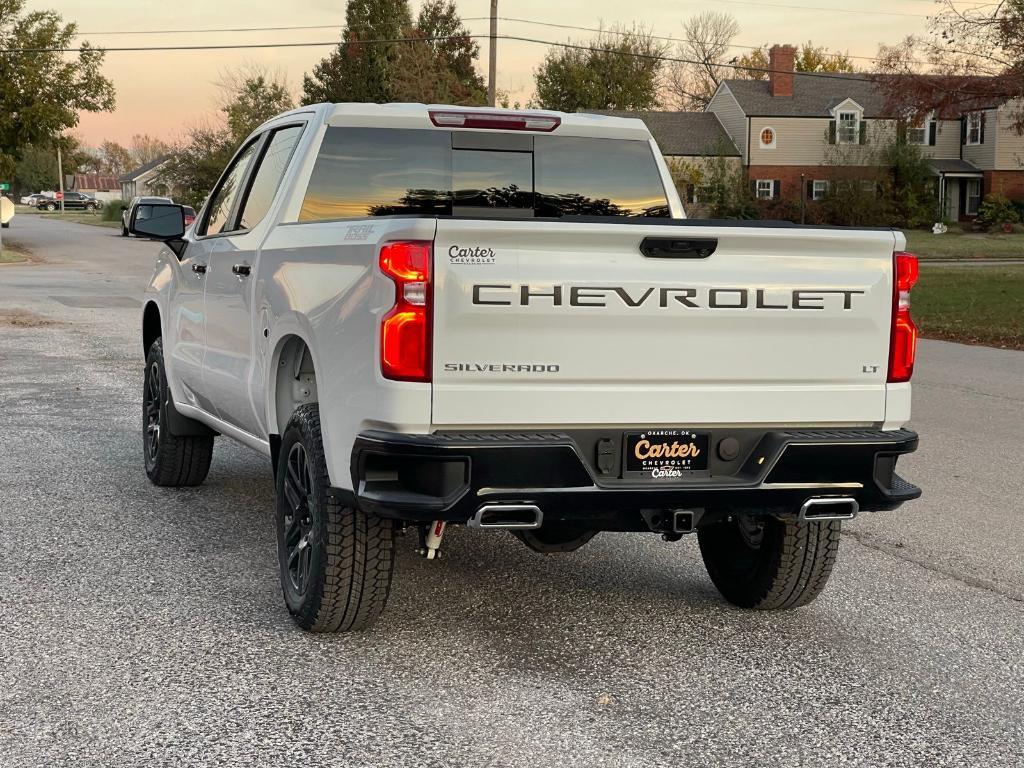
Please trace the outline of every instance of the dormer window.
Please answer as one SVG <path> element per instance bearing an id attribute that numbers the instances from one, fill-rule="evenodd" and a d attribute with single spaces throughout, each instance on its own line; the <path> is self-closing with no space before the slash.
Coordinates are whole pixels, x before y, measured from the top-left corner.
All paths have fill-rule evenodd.
<path id="1" fill-rule="evenodd" d="M 837 139 L 838 143 L 854 144 L 859 143 L 860 123 L 861 116 L 858 111 L 839 111 L 837 117 Z"/>

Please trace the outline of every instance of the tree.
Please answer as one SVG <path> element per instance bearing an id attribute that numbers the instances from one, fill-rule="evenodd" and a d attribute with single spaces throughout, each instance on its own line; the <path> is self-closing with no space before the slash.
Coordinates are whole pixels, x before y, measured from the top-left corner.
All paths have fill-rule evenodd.
<path id="1" fill-rule="evenodd" d="M 582 43 L 575 47 L 551 48 L 535 74 L 535 106 L 569 112 L 599 109 L 641 110 L 657 106 L 662 62 L 667 46 L 655 40 L 649 32 L 636 28 L 629 30 L 613 28 L 602 32 L 589 43 Z"/>
<path id="2" fill-rule="evenodd" d="M 342 41 L 334 51 L 315 66 L 312 73 L 304 76 L 302 103 L 307 104 L 323 102 L 387 102 L 392 100 L 392 79 L 398 56 L 398 43 L 372 41 L 400 40 L 411 25 L 411 17 L 407 0 L 350 0 L 346 9 L 346 26 L 342 34 Z"/>
<path id="3" fill-rule="evenodd" d="M 261 124 L 278 114 L 293 108 L 294 103 L 284 80 L 278 75 L 273 75 L 255 65 L 227 73 L 221 79 L 222 102 L 221 109 L 225 115 L 227 128 L 231 139 L 236 146 Z"/>
<path id="4" fill-rule="evenodd" d="M 221 79 L 221 120 L 195 124 L 189 129 L 184 140 L 172 149 L 167 163 L 160 175 L 175 189 L 176 197 L 186 203 L 198 207 L 210 192 L 233 155 L 250 133 L 269 118 L 290 108 L 292 103 L 286 84 L 278 77 L 258 67 L 251 66 L 240 70 L 228 72 Z"/>
<path id="5" fill-rule="evenodd" d="M 131 151 L 115 141 L 106 140 L 101 143 L 98 151 L 100 160 L 101 170 L 106 173 L 114 174 L 120 176 L 138 166 Z"/>
<path id="6" fill-rule="evenodd" d="M 928 36 L 907 38 L 893 46 L 880 46 L 875 80 L 887 93 L 889 109 L 895 113 L 912 113 L 919 118 L 929 113 L 956 114 L 994 104 L 1015 103 L 1013 114 L 1016 131 L 1024 135 L 1024 0 L 1008 0 L 965 8 L 959 7 L 950 0 L 940 0 L 941 11 L 930 20 Z"/>
<path id="7" fill-rule="evenodd" d="M 130 158 L 135 167 L 142 166 L 168 153 L 169 148 L 166 142 L 146 134 L 133 134 L 130 146 Z"/>
<path id="8" fill-rule="evenodd" d="M 421 9 L 416 22 L 416 33 L 432 42 L 425 43 L 431 50 L 438 64 L 449 71 L 458 83 L 460 91 L 465 93 L 466 103 L 486 104 L 486 84 L 480 74 L 475 70 L 474 63 L 479 55 L 479 45 L 471 38 L 470 33 L 458 15 L 453 0 L 427 0 Z M 402 72 L 406 69 L 403 60 Z"/>
<path id="9" fill-rule="evenodd" d="M 478 105 L 486 103 L 486 89 L 460 78 L 450 66 L 444 54 L 433 49 L 429 42 L 403 43 L 399 58 L 400 66 L 396 68 L 390 87 L 393 100 L 400 102 L 413 102 L 441 104 Z M 419 30 L 409 30 L 406 34 L 409 39 L 423 39 Z"/>
<path id="10" fill-rule="evenodd" d="M 705 108 L 722 79 L 734 76 L 734 69 L 728 65 L 729 60 L 728 51 L 733 40 L 740 30 L 737 20 L 731 14 L 715 11 L 706 11 L 689 18 L 683 24 L 683 38 L 677 46 L 675 57 L 689 61 L 673 62 L 668 70 L 665 86 L 666 100 L 674 107 L 681 110 L 701 110 Z"/>
<path id="11" fill-rule="evenodd" d="M 823 46 L 816 46 L 809 41 L 799 48 L 794 63 L 795 71 L 800 72 L 855 72 L 855 66 L 847 53 L 832 52 Z M 768 80 L 770 64 L 767 46 L 762 46 L 738 58 L 735 77 L 743 79 Z"/>
<path id="12" fill-rule="evenodd" d="M 0 0 L 0 49 L 34 49 L 23 52 L 10 52 L 0 56 L 0 178 L 13 176 L 18 158 L 26 146 L 32 144 L 42 147 L 52 143 L 62 132 L 77 125 L 79 111 L 108 111 L 114 108 L 115 98 L 113 84 L 100 74 L 104 53 L 85 42 L 80 43 L 74 55 L 37 50 L 75 47 L 77 25 L 64 23 L 60 15 L 52 11 L 25 11 L 26 0 Z"/>

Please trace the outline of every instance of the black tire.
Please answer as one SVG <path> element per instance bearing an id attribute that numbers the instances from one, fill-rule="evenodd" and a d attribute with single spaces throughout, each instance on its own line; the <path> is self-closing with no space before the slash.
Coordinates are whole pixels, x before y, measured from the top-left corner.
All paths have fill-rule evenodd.
<path id="1" fill-rule="evenodd" d="M 168 424 L 168 400 L 170 396 L 162 354 L 162 339 L 157 338 L 152 344 L 147 355 L 143 397 L 143 450 L 146 473 L 153 485 L 168 487 L 180 487 L 197 486 L 205 480 L 211 464 L 214 439 L 212 435 L 180 436 L 171 434 Z"/>
<path id="2" fill-rule="evenodd" d="M 128 237 L 129 233 L 127 229 L 122 222 L 121 232 L 121 236 L 124 237 Z"/>
<path id="3" fill-rule="evenodd" d="M 809 604 L 822 592 L 829 578 L 838 552 L 841 521 L 799 522 L 795 520 L 765 516 L 756 519 L 737 515 L 730 519 L 700 527 L 697 532 L 700 550 L 710 578 L 725 599 L 739 607 L 763 610 L 789 609 Z"/>
<path id="4" fill-rule="evenodd" d="M 57 210 L 57 206 L 53 203 L 49 203 L 44 206 L 46 211 L 55 211 Z"/>
<path id="5" fill-rule="evenodd" d="M 393 522 L 360 510 L 342 506 L 328 494 L 330 485 L 322 442 L 319 412 L 315 404 L 300 406 L 291 417 L 282 439 L 276 474 L 276 522 L 281 583 L 286 604 L 298 626 L 313 632 L 343 632 L 359 630 L 370 626 L 382 613 L 389 595 L 395 559 L 395 531 Z"/>

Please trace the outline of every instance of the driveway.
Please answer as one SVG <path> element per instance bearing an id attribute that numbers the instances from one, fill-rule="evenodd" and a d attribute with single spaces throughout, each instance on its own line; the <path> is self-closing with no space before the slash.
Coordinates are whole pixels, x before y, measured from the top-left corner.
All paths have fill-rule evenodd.
<path id="1" fill-rule="evenodd" d="M 280 600 L 272 519 L 272 483 L 266 458 L 219 439 L 209 480 L 198 490 L 157 489 L 144 478 L 139 431 L 142 353 L 138 330 L 139 299 L 156 247 L 106 229 L 24 216 L 4 235 L 33 248 L 43 263 L 0 267 L 0 766 L 124 765 L 557 766 L 1018 766 L 1024 751 L 1024 560 L 1020 522 L 1024 508 L 1024 353 L 925 341 L 919 351 L 913 427 L 922 434 L 921 450 L 901 463 L 901 473 L 924 488 L 925 497 L 895 513 L 862 516 L 845 527 L 839 562 L 825 595 L 809 607 L 788 613 L 750 613 L 723 604 L 704 572 L 693 537 L 670 545 L 651 535 L 602 535 L 577 553 L 544 558 L 506 535 L 452 530 L 441 562 L 417 559 L 414 536 L 401 540 L 394 592 L 382 621 L 368 633 L 317 637 L 296 630 Z"/>

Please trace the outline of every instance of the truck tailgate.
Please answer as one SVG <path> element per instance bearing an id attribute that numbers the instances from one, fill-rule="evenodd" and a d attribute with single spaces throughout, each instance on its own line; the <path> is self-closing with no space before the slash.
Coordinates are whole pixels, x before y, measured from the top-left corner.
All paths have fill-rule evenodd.
<path id="1" fill-rule="evenodd" d="M 891 315 L 894 231 L 720 225 L 442 219 L 438 220 L 434 251 L 433 424 L 439 427 L 593 425 L 800 424 L 867 424 L 884 422 Z M 640 245 L 650 237 L 661 255 L 644 255 Z M 685 241 L 698 250 L 714 242 L 711 256 L 687 251 Z"/>

